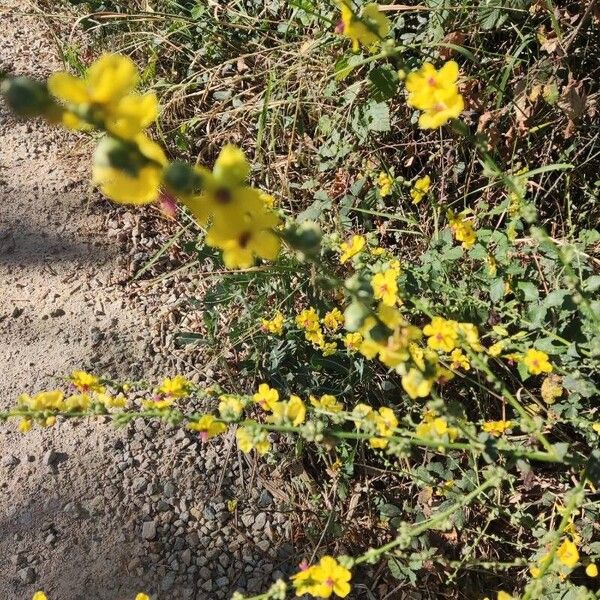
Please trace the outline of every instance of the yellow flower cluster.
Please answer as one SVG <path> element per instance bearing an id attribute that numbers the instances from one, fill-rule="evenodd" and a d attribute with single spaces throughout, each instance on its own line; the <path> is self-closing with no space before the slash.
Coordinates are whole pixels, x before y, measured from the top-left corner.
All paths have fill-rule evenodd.
<path id="1" fill-rule="evenodd" d="M 406 88 L 408 92 L 407 104 L 417 109 L 423 111 L 419 119 L 419 126 L 424 129 L 433 129 L 444 125 L 449 119 L 457 118 L 464 109 L 464 101 L 458 90 L 457 81 L 459 70 L 457 63 L 449 60 L 438 72 L 431 63 L 425 63 L 419 71 L 409 73 L 406 79 Z"/>
<path id="2" fill-rule="evenodd" d="M 431 184 L 431 180 L 429 175 L 425 175 L 424 177 L 417 179 L 414 185 L 411 190 L 412 203 L 416 205 L 416 204 L 420 203 L 427 193 L 429 192 Z"/>
<path id="3" fill-rule="evenodd" d="M 429 410 L 424 413 L 421 423 L 418 424 L 415 431 L 417 436 L 422 438 L 453 442 L 459 435 L 458 429 L 449 426 L 446 418 L 439 416 L 434 410 Z"/>
<path id="4" fill-rule="evenodd" d="M 84 371 L 79 370 L 72 373 L 70 380 L 78 393 L 66 396 L 62 390 L 43 391 L 31 396 L 23 393 L 18 399 L 18 404 L 26 409 L 40 413 L 34 417 L 38 423 L 44 426 L 53 426 L 56 422 L 56 415 L 63 412 L 68 413 L 88 410 L 93 405 L 101 406 L 105 409 L 118 408 L 124 407 L 126 403 L 125 397 L 120 394 L 116 396 L 105 393 L 105 387 L 101 384 L 100 379 Z M 19 422 L 19 430 L 24 433 L 28 432 L 33 425 L 33 418 L 25 417 Z"/>
<path id="5" fill-rule="evenodd" d="M 192 168 L 180 163 L 169 163 L 161 147 L 148 137 L 144 131 L 157 119 L 158 103 L 153 93 L 141 95 L 133 92 L 140 78 L 134 63 L 126 56 L 106 54 L 94 63 L 82 80 L 64 72 L 53 74 L 48 81 L 49 92 L 65 106 L 62 118 L 66 126 L 76 128 L 95 128 L 106 131 L 109 135 L 100 141 L 94 155 L 93 180 L 107 197 L 119 203 L 144 204 L 157 201 L 163 186 L 185 203 L 200 223 L 208 227 L 205 243 L 222 250 L 224 262 L 228 268 L 247 268 L 253 265 L 256 257 L 272 261 L 278 255 L 281 243 L 276 230 L 281 222 L 273 209 L 274 197 L 244 184 L 251 170 L 243 152 L 231 144 L 223 148 L 212 171 L 200 166 Z"/>
<path id="6" fill-rule="evenodd" d="M 325 314 L 322 321 L 317 312 L 312 306 L 303 310 L 296 316 L 295 321 L 297 326 L 304 331 L 305 339 L 310 342 L 316 348 L 322 351 L 323 356 L 329 356 L 335 353 L 337 349 L 337 345 L 335 341 L 327 341 L 323 330 L 321 324 L 331 333 L 338 331 L 344 323 L 344 319 L 343 315 L 339 309 L 335 308 Z"/>
<path id="7" fill-rule="evenodd" d="M 474 245 L 477 239 L 477 235 L 471 222 L 466 220 L 464 212 L 456 215 L 452 211 L 448 211 L 448 219 L 451 230 L 456 240 L 462 242 L 462 248 L 469 249 Z"/>
<path id="8" fill-rule="evenodd" d="M 392 409 L 388 407 L 382 407 L 377 411 L 365 404 L 358 404 L 353 410 L 352 415 L 357 428 L 366 428 L 376 434 L 368 440 L 372 448 L 384 449 L 388 444 L 389 439 L 394 433 L 398 425 L 398 421 Z"/>
<path id="9" fill-rule="evenodd" d="M 392 27 L 389 20 L 379 9 L 378 5 L 374 3 L 365 4 L 359 16 L 355 13 L 350 0 L 336 0 L 341 12 L 341 19 L 340 30 L 343 35 L 352 41 L 352 47 L 354 52 L 358 51 L 361 45 L 373 52 L 377 46 L 387 35 Z"/>
<path id="10" fill-rule="evenodd" d="M 261 319 L 261 328 L 266 332 L 279 336 L 283 334 L 283 328 L 285 320 L 283 314 L 278 310 L 271 319 Z"/>
<path id="11" fill-rule="evenodd" d="M 485 422 L 482 426 L 482 430 L 490 434 L 495 437 L 499 437 L 513 426 L 512 421 L 508 420 L 500 420 L 498 421 L 489 421 Z"/>
<path id="12" fill-rule="evenodd" d="M 341 565 L 335 558 L 328 556 L 323 556 L 316 565 L 310 566 L 303 564 L 300 571 L 291 577 L 297 596 L 308 595 L 319 598 L 329 598 L 334 594 L 341 598 L 347 597 L 351 590 L 350 579 L 351 581 L 351 571 Z"/>
<path id="13" fill-rule="evenodd" d="M 379 175 L 377 181 L 377 187 L 379 191 L 380 196 L 383 198 L 391 195 L 392 190 L 394 182 L 394 180 L 389 174 L 382 170 Z"/>

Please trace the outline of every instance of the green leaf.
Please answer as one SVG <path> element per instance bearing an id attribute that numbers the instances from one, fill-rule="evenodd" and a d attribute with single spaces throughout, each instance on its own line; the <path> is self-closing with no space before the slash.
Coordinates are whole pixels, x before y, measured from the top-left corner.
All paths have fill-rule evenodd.
<path id="1" fill-rule="evenodd" d="M 398 86 L 398 77 L 396 72 L 390 65 L 384 65 L 384 66 L 373 68 L 369 74 L 369 78 L 371 85 L 371 93 L 374 100 L 381 102 L 390 99 L 395 96 Z"/>
<path id="2" fill-rule="evenodd" d="M 499 302 L 504 296 L 505 287 L 504 286 L 504 282 L 502 278 L 498 278 L 491 283 L 489 292 L 491 301 L 495 303 Z"/>
<path id="3" fill-rule="evenodd" d="M 335 77 L 337 81 L 342 80 L 347 77 L 358 64 L 362 62 L 363 58 L 359 53 L 359 55 L 351 54 L 352 55 L 347 55 L 338 60 L 334 67 Z"/>
<path id="4" fill-rule="evenodd" d="M 539 292 L 537 287 L 532 282 L 526 281 L 519 281 L 517 284 L 517 288 L 523 292 L 524 297 L 525 301 L 530 302 L 538 300 L 539 296 Z"/>
<path id="5" fill-rule="evenodd" d="M 374 132 L 387 132 L 391 130 L 389 109 L 386 103 L 372 101 L 367 104 L 363 113 L 363 119 L 368 129 Z"/>

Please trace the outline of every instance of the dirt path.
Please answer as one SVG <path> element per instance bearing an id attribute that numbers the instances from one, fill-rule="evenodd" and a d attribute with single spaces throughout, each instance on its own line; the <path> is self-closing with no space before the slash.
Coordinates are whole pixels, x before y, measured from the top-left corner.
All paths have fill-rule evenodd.
<path id="1" fill-rule="evenodd" d="M 282 541 L 290 535 L 288 518 L 276 511 L 278 490 L 261 486 L 260 472 L 236 453 L 232 435 L 205 447 L 183 432 L 165 435 L 165 428 L 138 422 L 122 431 L 95 424 L 62 425 L 20 436 L 12 424 L 0 424 L 0 599 L 29 600 L 36 589 L 45 589 L 51 600 L 82 600 L 91 594 L 99 600 L 126 600 L 142 589 L 158 598 L 227 598 L 235 589 L 257 591 L 278 575 L 294 549 Z M 119 234 L 107 237 L 107 224 L 116 212 L 89 187 L 89 160 L 91 149 L 86 140 L 36 122 L 18 122 L 0 105 L 0 408 L 10 407 L 19 393 L 51 389 L 76 367 L 115 377 L 133 378 L 154 374 L 161 361 L 148 355 L 152 310 L 130 301 L 119 282 L 124 279 Z M 40 78 L 62 67 L 43 21 L 24 0 L 0 0 L 0 69 Z M 119 209 L 119 221 L 135 220 L 135 214 Z M 234 515 L 225 506 L 230 498 L 240 502 Z M 247 485 L 251 467 L 253 484 Z"/>

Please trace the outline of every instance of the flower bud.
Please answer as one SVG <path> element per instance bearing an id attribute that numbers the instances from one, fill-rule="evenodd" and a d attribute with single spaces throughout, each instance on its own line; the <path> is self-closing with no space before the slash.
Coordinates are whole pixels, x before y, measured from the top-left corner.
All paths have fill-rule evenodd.
<path id="1" fill-rule="evenodd" d="M 16 78 L 9 78 L 2 82 L 0 86 L 0 91 L 5 98 L 11 109 L 18 115 L 24 117 L 31 117 L 43 115 L 53 104 L 52 100 L 45 85 L 25 77 L 18 77 Z"/>
<path id="2" fill-rule="evenodd" d="M 173 194 L 178 195 L 190 196 L 195 195 L 201 192 L 203 183 L 201 175 L 191 166 L 182 161 L 174 161 L 167 166 L 164 175 L 164 182 L 167 187 Z"/>
<path id="3" fill-rule="evenodd" d="M 317 224 L 311 221 L 306 221 L 299 224 L 292 224 L 284 233 L 284 239 L 292 248 L 308 255 L 314 255 L 319 252 L 322 236 L 321 230 Z"/>
<path id="4" fill-rule="evenodd" d="M 106 135 L 99 143 L 94 153 L 94 165 L 100 167 L 108 167 L 117 169 L 133 177 L 137 176 L 140 170 L 147 162 L 136 146 L 132 144 L 107 136 Z"/>

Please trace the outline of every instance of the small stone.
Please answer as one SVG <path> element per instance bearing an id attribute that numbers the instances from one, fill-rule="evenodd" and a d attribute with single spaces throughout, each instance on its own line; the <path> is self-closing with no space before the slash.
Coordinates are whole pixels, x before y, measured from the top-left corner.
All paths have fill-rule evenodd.
<path id="1" fill-rule="evenodd" d="M 143 539 L 148 540 L 153 540 L 156 536 L 156 525 L 154 521 L 144 521 L 142 528 L 142 535 Z"/>
<path id="2" fill-rule="evenodd" d="M 169 481 L 167 482 L 166 482 L 163 488 L 164 495 L 168 498 L 172 497 L 174 495 L 175 491 L 175 487 L 173 483 Z"/>
<path id="3" fill-rule="evenodd" d="M 273 500 L 273 498 L 271 494 L 265 489 L 263 489 L 260 494 L 259 498 L 257 502 L 257 506 L 260 508 L 266 508 L 272 504 Z"/>
<path id="4" fill-rule="evenodd" d="M 147 481 L 144 477 L 136 477 L 133 481 L 132 488 L 135 494 L 136 493 L 140 493 L 145 490 L 148 482 Z"/>
<path id="5" fill-rule="evenodd" d="M 16 457 L 12 455 L 8 454 L 2 458 L 1 465 L 7 467 L 13 467 L 19 464 L 19 459 Z"/>
<path id="6" fill-rule="evenodd" d="M 25 584 L 30 584 L 34 582 L 36 578 L 35 570 L 31 567 L 24 567 L 18 571 L 18 575 L 20 580 Z"/>
<path id="7" fill-rule="evenodd" d="M 24 311 L 24 309 L 23 308 L 15 307 L 13 310 L 12 315 L 11 313 L 12 318 L 18 318 Z"/>
<path id="8" fill-rule="evenodd" d="M 44 454 L 42 461 L 45 466 L 51 466 L 55 465 L 58 459 L 58 453 L 51 449 Z"/>
<path id="9" fill-rule="evenodd" d="M 241 520 L 244 526 L 248 528 L 254 523 L 254 516 L 250 514 L 246 514 L 242 515 Z"/>
<path id="10" fill-rule="evenodd" d="M 216 514 L 214 510 L 209 506 L 206 506 L 203 511 L 203 515 L 205 519 L 209 520 L 213 520 L 216 518 Z"/>
<path id="11" fill-rule="evenodd" d="M 267 517 L 266 518 L 266 513 L 262 512 L 257 515 L 257 516 L 254 522 L 254 524 L 253 528 L 256 530 L 261 529 L 265 526 Z"/>
<path id="12" fill-rule="evenodd" d="M 206 591 L 209 592 L 211 592 L 213 588 L 213 584 L 212 580 L 209 580 L 202 584 L 201 588 Z"/>
<path id="13" fill-rule="evenodd" d="M 167 591 L 171 590 L 175 582 L 175 577 L 176 577 L 175 573 L 171 572 L 164 577 L 161 583 L 161 588 L 163 591 Z"/>
<path id="14" fill-rule="evenodd" d="M 224 576 L 223 577 L 219 577 L 215 582 L 217 589 L 226 587 L 229 585 L 229 581 L 228 577 Z"/>
<path id="15" fill-rule="evenodd" d="M 259 542 L 258 542 L 257 546 L 262 550 L 260 551 L 267 552 L 270 548 L 272 543 L 268 540 L 263 540 Z"/>
<path id="16" fill-rule="evenodd" d="M 182 552 L 181 557 L 182 562 L 187 566 L 190 566 L 192 557 L 191 556 L 191 552 L 189 548 Z"/>
<path id="17" fill-rule="evenodd" d="M 55 318 L 63 316 L 66 314 L 64 310 L 61 308 L 56 308 L 58 309 L 54 309 L 49 313 L 50 315 L 50 317 Z"/>

